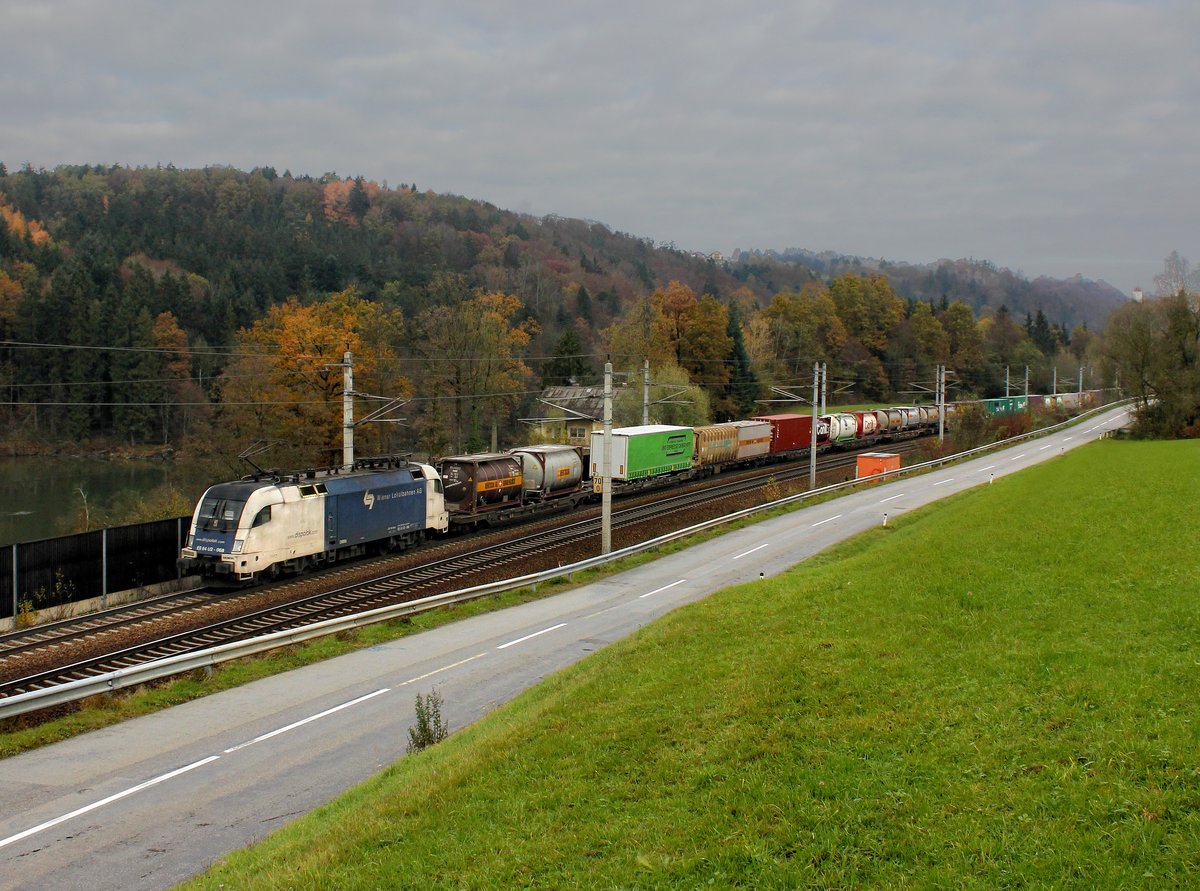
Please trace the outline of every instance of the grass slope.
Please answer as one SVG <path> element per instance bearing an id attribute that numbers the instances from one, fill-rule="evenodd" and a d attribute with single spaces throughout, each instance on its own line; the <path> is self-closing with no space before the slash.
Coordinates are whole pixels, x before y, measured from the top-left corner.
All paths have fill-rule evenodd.
<path id="1" fill-rule="evenodd" d="M 675 613 L 542 684 L 502 710 L 431 750 L 402 760 L 379 776 L 197 880 L 190 888 L 460 887 L 939 886 L 990 888 L 1032 884 L 1086 887 L 1183 886 L 1200 882 L 1200 744 L 1195 693 L 1200 663 L 1200 598 L 1195 555 L 1200 450 L 1195 443 L 1106 442 L 945 502 L 862 537 L 778 578 L 729 590 Z"/>

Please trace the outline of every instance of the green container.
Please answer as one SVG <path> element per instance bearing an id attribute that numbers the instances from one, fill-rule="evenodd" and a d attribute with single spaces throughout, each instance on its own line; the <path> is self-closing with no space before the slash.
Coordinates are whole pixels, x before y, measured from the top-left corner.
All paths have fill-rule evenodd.
<path id="1" fill-rule="evenodd" d="M 694 433 L 693 428 L 664 425 L 646 425 L 614 429 L 612 433 L 612 454 L 611 469 L 613 479 L 627 481 L 690 469 L 693 461 Z M 599 479 L 603 472 L 603 432 L 592 432 L 590 461 L 593 479 Z"/>

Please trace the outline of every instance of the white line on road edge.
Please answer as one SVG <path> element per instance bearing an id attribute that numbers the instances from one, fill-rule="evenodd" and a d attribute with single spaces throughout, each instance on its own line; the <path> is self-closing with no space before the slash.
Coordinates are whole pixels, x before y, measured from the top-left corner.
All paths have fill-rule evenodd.
<path id="1" fill-rule="evenodd" d="M 904 497 L 905 492 L 900 494 L 894 495 L 887 498 L 883 499 L 879 502 L 880 504 L 885 503 L 900 498 Z"/>
<path id="2" fill-rule="evenodd" d="M 213 755 L 114 794 L 106 798 L 61 816 L 45 822 L 10 837 L 0 840 L 0 848 L 60 824 L 78 816 L 88 813 L 150 787 L 217 760 L 221 756 Z"/>
<path id="3" fill-rule="evenodd" d="M 838 515 L 831 517 L 813 524 L 811 524 L 810 528 L 814 528 L 816 527 L 835 520 L 840 518 L 843 515 Z"/>
<path id="4" fill-rule="evenodd" d="M 390 691 L 391 688 L 382 688 L 349 701 L 333 707 L 257 737 L 225 750 L 222 754 L 229 754 L 298 728 L 312 722 Z"/>
<path id="5" fill-rule="evenodd" d="M 674 587 L 687 581 L 686 579 L 682 579 L 656 589 L 650 592 L 638 596 L 641 599 L 651 596 L 660 592 Z"/>
<path id="6" fill-rule="evenodd" d="M 733 557 L 732 559 L 736 560 L 753 553 L 766 547 L 767 547 L 769 543 L 765 543 Z"/>
<path id="7" fill-rule="evenodd" d="M 568 624 L 564 622 L 556 625 L 530 634 L 515 640 L 503 644 L 496 647 L 499 650 L 521 643 L 535 637 L 558 629 Z"/>

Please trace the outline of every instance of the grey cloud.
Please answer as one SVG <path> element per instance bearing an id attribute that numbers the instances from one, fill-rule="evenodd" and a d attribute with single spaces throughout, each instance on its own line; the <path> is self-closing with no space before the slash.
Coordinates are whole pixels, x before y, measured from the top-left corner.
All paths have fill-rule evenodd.
<path id="1" fill-rule="evenodd" d="M 1034 275 L 1083 273 L 1127 288 L 1148 282 L 1168 251 L 1200 252 L 1200 230 L 1192 218 L 1200 65 L 1191 43 L 1200 29 L 1200 6 L 1187 0 L 978 4 L 951 2 L 697 2 L 684 6 L 531 2 L 166 4 L 147 0 L 10 4 L 0 38 L 7 73 L 0 76 L 0 106 L 6 110 L 0 157 L 9 164 L 83 162 L 272 165 L 317 175 L 330 170 L 466 194 L 510 208 L 585 217 L 695 249 L 803 246 L 921 261 L 946 256 L 986 257 Z"/>

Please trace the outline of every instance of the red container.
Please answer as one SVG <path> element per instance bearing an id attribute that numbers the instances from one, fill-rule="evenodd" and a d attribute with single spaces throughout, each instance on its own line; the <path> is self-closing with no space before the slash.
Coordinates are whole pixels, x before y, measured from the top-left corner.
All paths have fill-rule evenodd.
<path id="1" fill-rule="evenodd" d="M 757 417 L 753 420 L 770 422 L 772 429 L 771 454 L 785 453 L 810 448 L 812 440 L 812 415 L 778 414 Z M 818 424 L 818 446 L 829 443 L 829 431 L 828 422 Z"/>

